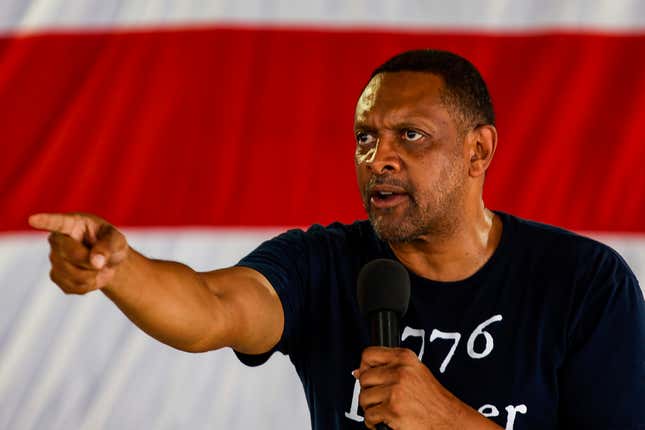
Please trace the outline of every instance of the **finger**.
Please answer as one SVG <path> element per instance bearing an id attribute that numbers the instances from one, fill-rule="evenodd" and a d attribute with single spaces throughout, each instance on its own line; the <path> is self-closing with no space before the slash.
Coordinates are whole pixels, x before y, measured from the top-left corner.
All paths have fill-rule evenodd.
<path id="1" fill-rule="evenodd" d="M 383 404 L 379 404 L 368 409 L 364 411 L 364 421 L 366 426 L 371 429 L 375 429 L 377 424 L 383 423 L 393 430 L 397 430 L 398 428 L 395 423 L 395 417 L 393 417 L 391 411 Z"/>
<path id="2" fill-rule="evenodd" d="M 73 283 L 81 285 L 86 283 L 97 276 L 98 272 L 96 269 L 90 268 L 80 267 L 63 258 L 59 255 L 55 253 L 51 253 L 49 258 L 52 265 L 52 269 L 63 276 L 70 279 Z"/>
<path id="3" fill-rule="evenodd" d="M 50 277 L 61 289 L 61 290 L 67 294 L 84 294 L 95 289 L 96 289 L 96 272 L 90 271 L 83 271 L 74 267 L 70 264 L 66 262 L 61 263 L 53 266 L 50 272 Z"/>
<path id="4" fill-rule="evenodd" d="M 82 294 L 76 286 L 74 285 L 67 279 L 55 270 L 52 268 L 49 275 L 51 280 L 66 294 Z"/>
<path id="5" fill-rule="evenodd" d="M 391 395 L 392 385 L 381 385 L 367 388 L 362 387 L 359 396 L 359 404 L 363 409 L 364 411 L 377 405 L 384 403 L 388 403 Z"/>
<path id="6" fill-rule="evenodd" d="M 65 234 L 71 236 L 77 241 L 81 241 L 87 225 L 87 219 L 78 214 L 51 214 L 42 213 L 38 214 L 35 214 L 29 217 L 28 221 L 31 226 L 36 229 Z"/>
<path id="7" fill-rule="evenodd" d="M 360 370 L 361 372 L 368 368 L 392 364 L 411 364 L 417 362 L 418 358 L 414 352 L 409 349 L 405 348 L 368 347 L 362 352 Z"/>
<path id="8" fill-rule="evenodd" d="M 359 381 L 362 389 L 375 386 L 395 384 L 400 381 L 401 373 L 401 366 L 394 364 L 389 365 L 384 365 L 366 369 L 360 373 Z"/>
<path id="9" fill-rule="evenodd" d="M 359 368 L 360 373 L 370 368 L 374 367 L 387 365 L 395 362 L 396 356 L 393 348 L 379 347 L 369 347 L 362 351 L 361 362 Z"/>
<path id="10" fill-rule="evenodd" d="M 52 255 L 58 255 L 63 259 L 80 268 L 89 269 L 94 269 L 90 262 L 90 250 L 84 245 L 67 235 L 59 233 L 51 233 L 48 238 L 52 251 Z"/>
<path id="11" fill-rule="evenodd" d="M 90 252 L 89 257 L 93 267 L 101 269 L 107 265 L 114 265 L 119 263 L 124 260 L 127 254 L 128 246 L 124 235 L 111 225 L 105 223 L 100 229 L 97 235 L 97 240 Z"/>
<path id="12" fill-rule="evenodd" d="M 83 294 L 98 289 L 103 288 L 111 282 L 115 273 L 115 269 L 110 267 L 105 267 L 101 270 L 80 268 L 65 260 L 55 254 L 51 254 L 50 259 L 52 263 L 52 270 L 49 274 L 54 274 L 62 289 L 66 292 L 77 294 Z"/>

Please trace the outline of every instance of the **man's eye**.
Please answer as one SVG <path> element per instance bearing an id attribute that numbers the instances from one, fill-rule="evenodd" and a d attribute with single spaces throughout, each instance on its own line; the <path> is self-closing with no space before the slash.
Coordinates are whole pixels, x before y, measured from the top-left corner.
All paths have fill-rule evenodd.
<path id="1" fill-rule="evenodd" d="M 362 132 L 356 134 L 356 141 L 358 145 L 363 146 L 369 146 L 373 145 L 376 141 L 376 137 L 371 134 Z"/>
<path id="2" fill-rule="evenodd" d="M 403 130 L 402 136 L 404 140 L 412 142 L 417 141 L 424 137 L 425 136 L 421 133 L 414 130 L 405 129 L 407 130 Z"/>

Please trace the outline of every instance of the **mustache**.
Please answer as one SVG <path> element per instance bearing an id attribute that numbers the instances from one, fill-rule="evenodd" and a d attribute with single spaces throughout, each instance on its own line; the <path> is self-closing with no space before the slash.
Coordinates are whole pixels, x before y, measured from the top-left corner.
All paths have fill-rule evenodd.
<path id="1" fill-rule="evenodd" d="M 392 177 L 384 176 L 372 176 L 369 181 L 365 185 L 363 191 L 363 196 L 369 196 L 372 190 L 375 186 L 384 185 L 388 185 L 398 187 L 404 190 L 407 194 L 412 195 L 414 190 L 412 186 L 407 182 L 403 180 Z"/>

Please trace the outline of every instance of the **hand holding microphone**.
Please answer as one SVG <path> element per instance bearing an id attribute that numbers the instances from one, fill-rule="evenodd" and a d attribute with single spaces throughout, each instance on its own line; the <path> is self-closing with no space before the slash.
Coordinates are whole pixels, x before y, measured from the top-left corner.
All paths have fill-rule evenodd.
<path id="1" fill-rule="evenodd" d="M 501 428 L 461 401 L 440 384 L 429 370 L 410 349 L 400 348 L 400 319 L 407 311 L 410 294 L 410 281 L 406 268 L 394 260 L 378 259 L 365 265 L 358 277 L 358 301 L 363 315 L 369 320 L 372 346 L 363 351 L 360 367 L 353 375 L 360 381 L 361 391 L 358 401 L 364 412 L 365 424 L 369 429 L 384 430 L 419 430 L 472 428 L 477 429 L 499 429 Z"/>

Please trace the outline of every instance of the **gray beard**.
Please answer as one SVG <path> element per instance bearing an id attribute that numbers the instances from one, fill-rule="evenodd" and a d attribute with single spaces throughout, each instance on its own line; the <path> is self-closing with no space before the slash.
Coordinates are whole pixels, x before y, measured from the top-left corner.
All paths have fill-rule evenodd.
<path id="1" fill-rule="evenodd" d="M 377 217 L 372 209 L 369 211 L 368 216 L 370 222 L 378 238 L 389 243 L 407 243 L 412 242 L 429 233 L 430 228 L 422 223 L 422 217 L 419 216 L 419 208 L 416 202 L 411 202 L 405 213 L 403 222 L 384 222 L 383 217 Z"/>
<path id="2" fill-rule="evenodd" d="M 390 209 L 381 212 L 386 216 L 377 216 L 376 211 L 368 206 L 370 202 L 365 202 L 369 220 L 378 238 L 389 243 L 410 243 L 418 240 L 425 236 L 442 237 L 451 235 L 455 230 L 458 223 L 458 216 L 460 212 L 461 196 L 461 186 L 440 195 L 438 200 L 425 207 L 421 207 L 411 194 L 409 204 L 402 216 L 399 220 L 386 221 L 387 213 Z"/>

